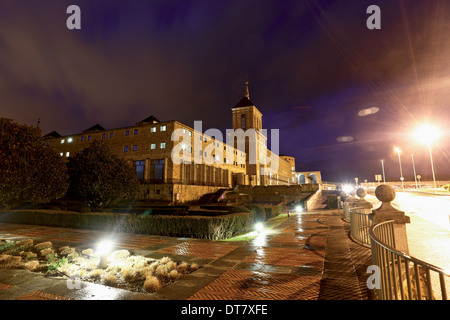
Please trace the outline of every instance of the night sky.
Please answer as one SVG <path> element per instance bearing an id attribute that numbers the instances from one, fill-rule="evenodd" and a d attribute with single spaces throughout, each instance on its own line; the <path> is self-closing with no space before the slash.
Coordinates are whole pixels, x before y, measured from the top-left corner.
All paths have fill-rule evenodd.
<path id="1" fill-rule="evenodd" d="M 380 159 L 384 158 L 387 178 L 400 178 L 398 156 L 393 150 L 396 145 L 402 149 L 402 164 L 405 177 L 413 180 L 411 154 L 414 154 L 417 172 L 423 176 L 431 176 L 428 148 L 414 140 L 411 132 L 422 122 L 432 122 L 445 131 L 450 123 L 450 3 L 446 0 L 383 1 L 345 0 L 334 1 L 302 0 L 291 1 L 215 0 L 196 1 L 190 0 L 72 0 L 1 0 L 0 8 L 0 117 L 13 118 L 16 122 L 36 125 L 39 118 L 43 135 L 55 130 L 63 135 L 77 133 L 97 123 L 108 129 L 132 125 L 151 115 L 162 121 L 177 120 L 192 127 L 195 120 L 203 120 L 203 128 L 232 129 L 231 109 L 244 95 L 246 77 L 250 81 L 250 98 L 263 114 L 263 127 L 280 130 L 280 153 L 296 156 L 297 171 L 321 170 L 323 180 L 336 181 L 374 179 L 374 174 L 381 174 Z M 437 179 L 450 175 L 448 131 L 433 148 Z M 81 8 L 82 30 L 68 30 L 66 9 L 73 3 Z M 373 3 L 381 8 L 381 30 L 370 30 L 366 27 L 367 9 Z"/>

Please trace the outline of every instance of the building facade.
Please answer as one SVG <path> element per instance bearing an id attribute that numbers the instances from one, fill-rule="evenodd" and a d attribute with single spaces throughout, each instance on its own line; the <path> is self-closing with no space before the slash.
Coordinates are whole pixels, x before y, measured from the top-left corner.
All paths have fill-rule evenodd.
<path id="1" fill-rule="evenodd" d="M 167 184 L 224 187 L 232 187 L 236 185 L 285 185 L 305 183 L 320 183 L 320 172 L 315 172 L 316 180 L 312 180 L 309 173 L 300 173 L 295 171 L 295 158 L 285 155 L 277 155 L 266 149 L 267 138 L 262 131 L 262 114 L 249 99 L 248 83 L 246 83 L 245 97 L 232 109 L 233 130 L 240 129 L 248 134 L 244 144 L 228 143 L 195 129 L 176 120 L 161 122 L 152 115 L 132 126 L 112 129 L 106 129 L 98 124 L 79 133 L 68 136 L 62 136 L 55 131 L 43 137 L 44 144 L 52 146 L 59 155 L 69 158 L 95 141 L 100 141 L 110 147 L 115 154 L 124 159 L 133 167 L 138 178 L 145 184 L 150 185 Z M 269 166 L 260 163 L 260 153 L 265 154 L 278 162 L 277 170 L 270 170 Z M 251 160 L 252 154 L 256 154 L 256 162 Z M 175 162 L 174 154 L 177 158 Z"/>

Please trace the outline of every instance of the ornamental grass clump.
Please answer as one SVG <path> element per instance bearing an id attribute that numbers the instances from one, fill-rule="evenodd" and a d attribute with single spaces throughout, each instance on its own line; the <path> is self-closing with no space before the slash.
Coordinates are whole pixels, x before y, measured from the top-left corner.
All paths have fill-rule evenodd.
<path id="1" fill-rule="evenodd" d="M 143 286 L 144 290 L 148 292 L 154 292 L 158 291 L 162 287 L 160 282 L 158 278 L 154 276 L 151 276 L 147 278 L 146 279 Z"/>

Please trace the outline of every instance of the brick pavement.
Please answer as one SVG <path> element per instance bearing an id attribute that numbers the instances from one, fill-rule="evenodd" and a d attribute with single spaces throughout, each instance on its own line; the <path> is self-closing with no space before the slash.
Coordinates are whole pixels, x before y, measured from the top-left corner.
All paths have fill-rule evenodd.
<path id="1" fill-rule="evenodd" d="M 370 294 L 365 285 L 367 276 L 365 271 L 370 261 L 370 249 L 354 243 L 348 237 L 349 225 L 342 221 L 340 212 L 336 210 L 317 210 L 301 214 L 295 214 L 277 226 L 270 232 L 262 233 L 252 240 L 239 242 L 227 241 L 211 241 L 196 239 L 124 234 L 117 235 L 116 249 L 127 249 L 136 254 L 151 258 L 171 257 L 175 261 L 195 262 L 200 266 L 198 270 L 153 294 L 138 293 L 91 283 L 83 283 L 80 288 L 68 288 L 66 279 L 48 277 L 23 270 L 3 270 L 0 274 L 0 300 L 16 299 L 35 300 L 62 300 L 66 299 L 85 300 L 95 299 L 168 300 L 370 300 Z M 107 233 L 96 231 L 11 224 L 0 224 L 0 237 L 10 239 L 32 238 L 36 241 L 51 241 L 57 246 L 68 245 L 82 249 L 92 247 L 98 239 L 108 235 Z"/>

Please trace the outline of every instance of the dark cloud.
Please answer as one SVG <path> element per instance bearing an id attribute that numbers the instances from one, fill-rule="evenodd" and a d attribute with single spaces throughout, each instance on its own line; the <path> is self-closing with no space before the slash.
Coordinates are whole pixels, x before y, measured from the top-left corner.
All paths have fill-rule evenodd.
<path id="1" fill-rule="evenodd" d="M 424 173 L 429 171 L 426 150 L 409 139 L 408 134 L 420 121 L 433 120 L 445 129 L 450 117 L 448 105 L 449 97 L 449 7 L 445 0 L 377 1 L 382 11 L 382 29 L 373 31 L 366 29 L 366 9 L 373 1 L 327 1 L 315 0 L 293 1 L 251 1 L 138 0 L 80 1 L 68 2 L 56 0 L 4 0 L 0 5 L 0 115 L 34 125 L 39 117 L 44 133 L 55 130 L 63 134 L 75 133 L 99 122 L 106 128 L 130 125 L 152 114 L 162 120 L 176 119 L 192 126 L 194 120 L 204 120 L 204 128 L 213 127 L 224 129 L 231 127 L 231 107 L 243 97 L 245 79 L 249 77 L 251 99 L 264 114 L 263 123 L 267 129 L 280 129 L 281 142 L 280 152 L 295 156 L 299 170 L 322 170 L 326 181 L 358 176 L 369 179 L 379 171 L 379 158 L 387 158 L 387 173 L 395 177 L 395 155 L 392 150 L 394 144 L 402 145 L 406 153 L 417 153 L 417 164 Z M 65 28 L 68 4 L 78 4 L 82 11 L 82 31 L 70 31 Z M 436 170 L 443 173 L 448 169 L 448 135 L 436 149 Z M 361 118 L 357 113 L 367 108 L 378 108 L 378 112 Z M 338 141 L 338 137 L 353 137 L 347 141 Z"/>

